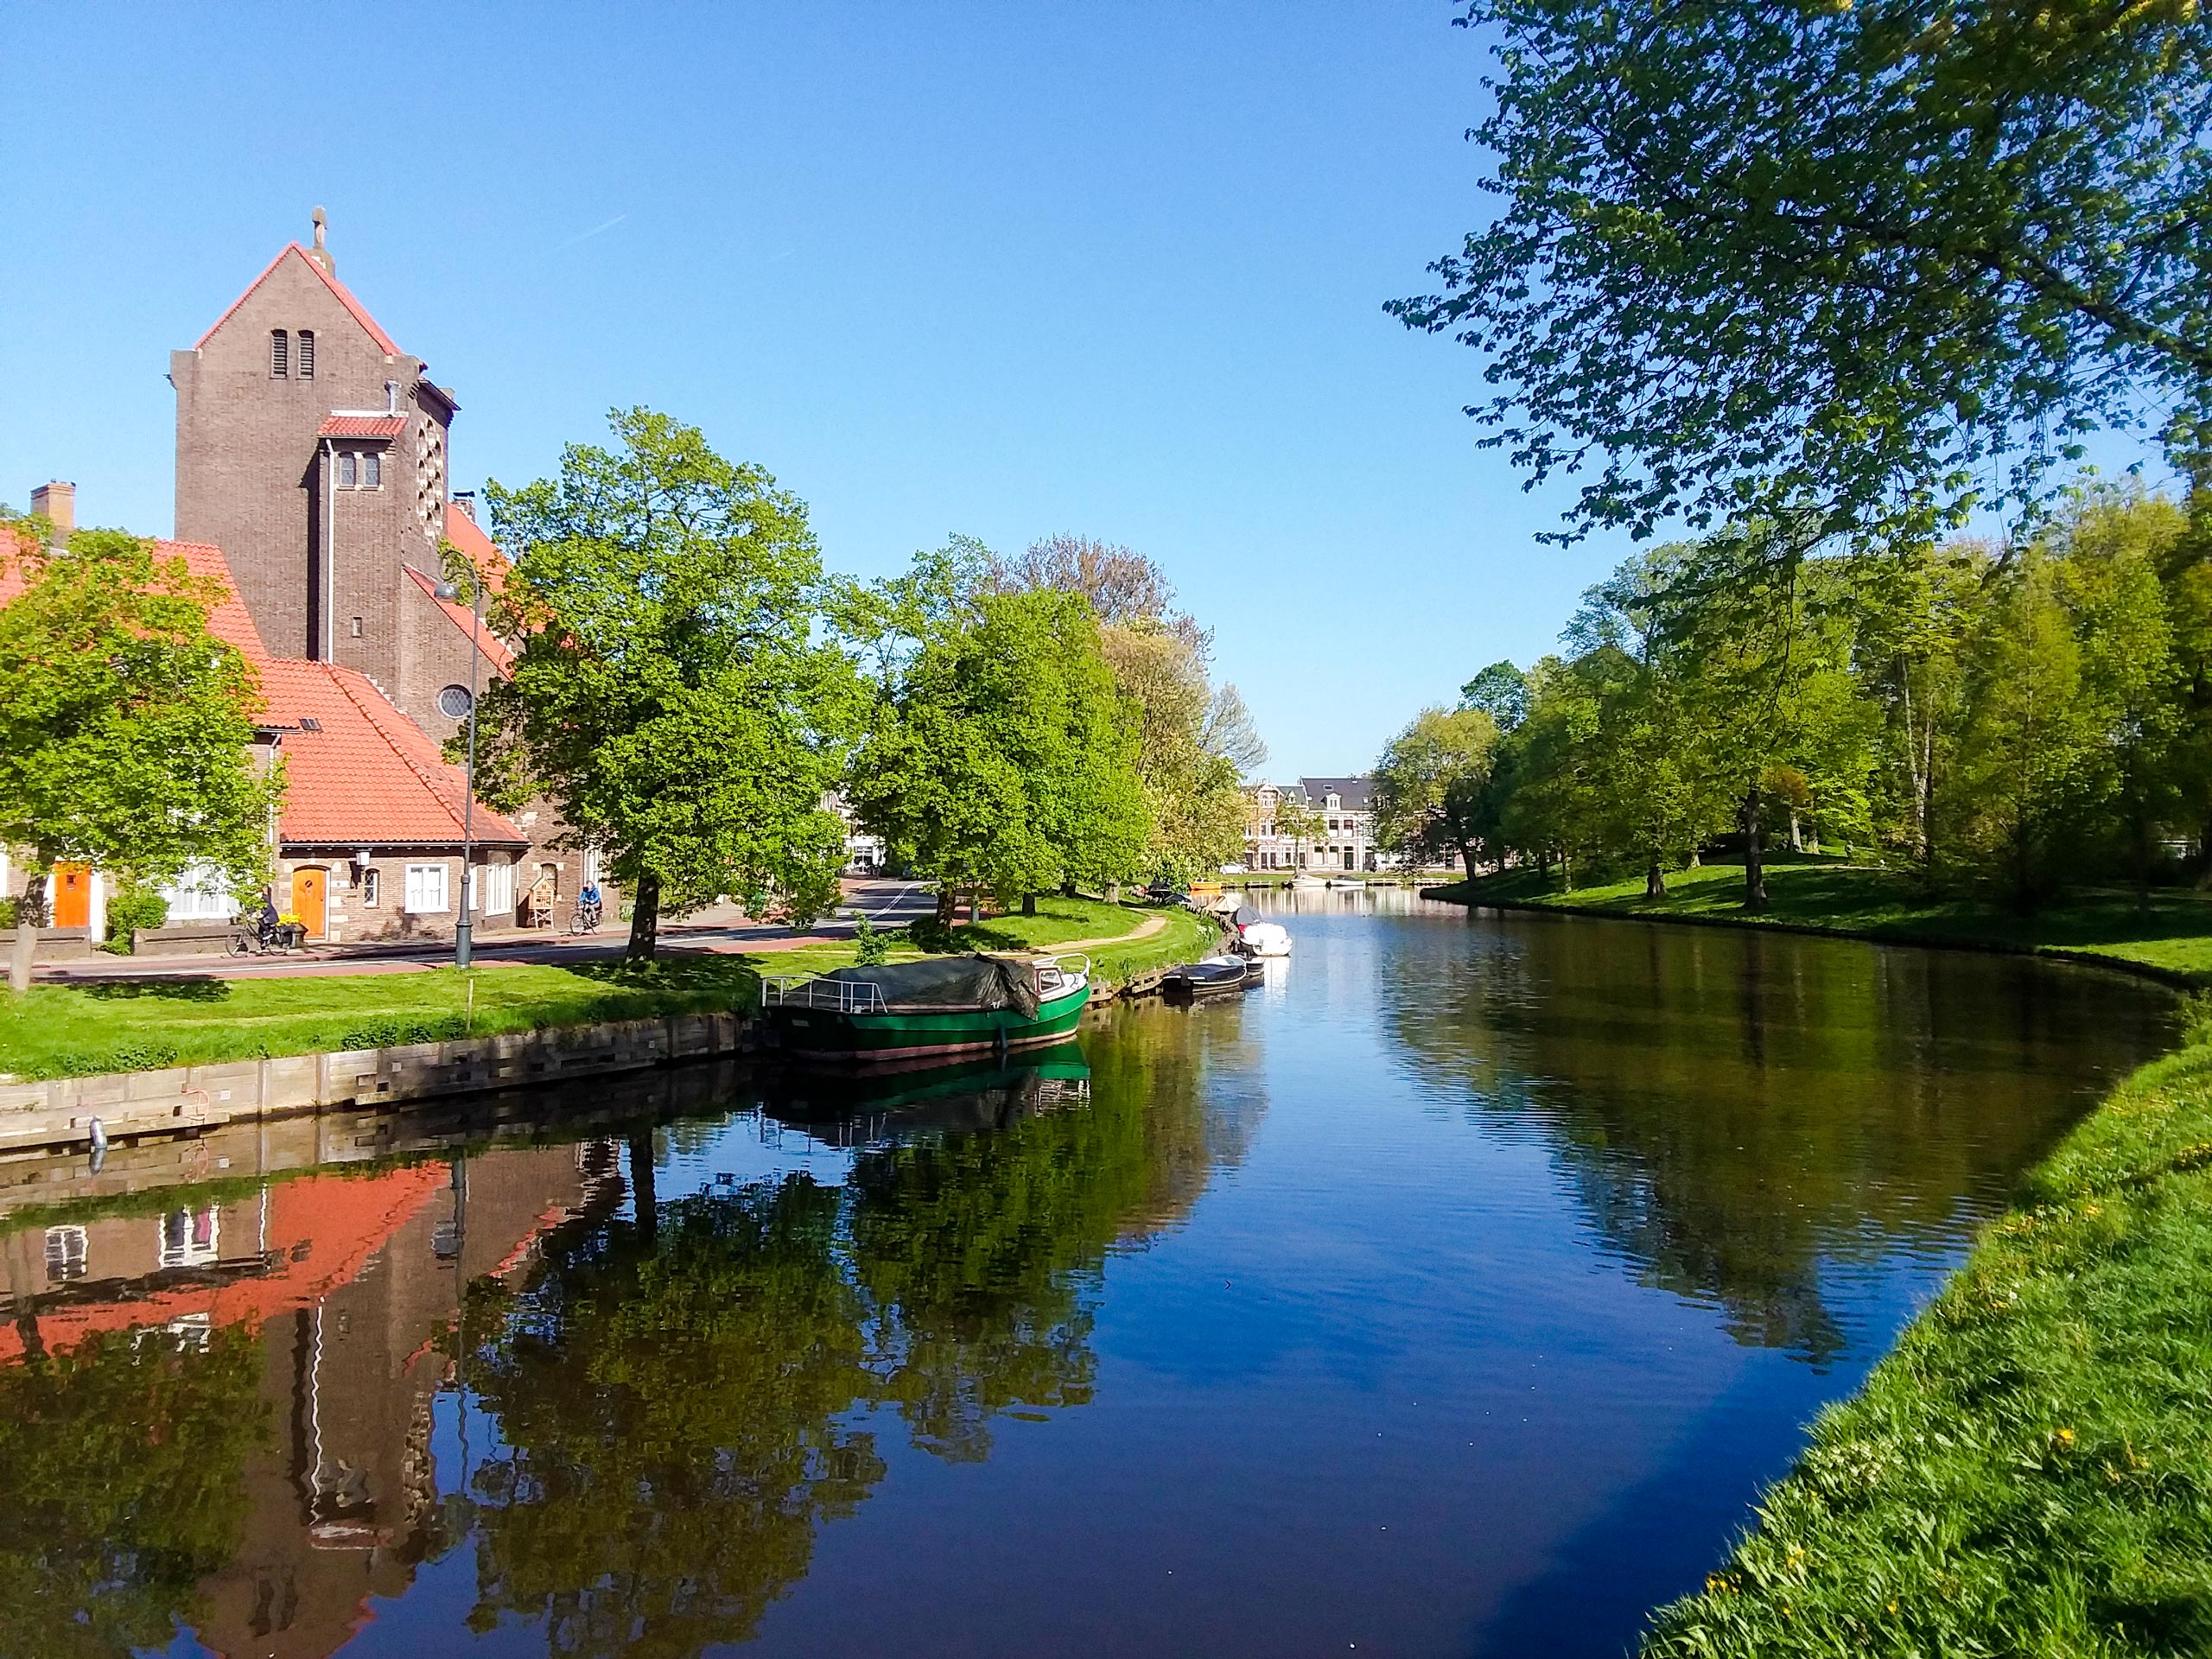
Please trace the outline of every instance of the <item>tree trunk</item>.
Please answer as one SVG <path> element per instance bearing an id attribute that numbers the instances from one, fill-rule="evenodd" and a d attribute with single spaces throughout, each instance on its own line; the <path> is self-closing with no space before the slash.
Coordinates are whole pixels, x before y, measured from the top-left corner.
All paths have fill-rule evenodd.
<path id="1" fill-rule="evenodd" d="M 1667 891 L 1662 862 L 1655 852 L 1649 860 L 1647 869 L 1647 899 L 1663 899 Z"/>
<path id="2" fill-rule="evenodd" d="M 950 928 L 957 919 L 959 889 L 950 881 L 940 885 L 936 896 L 936 919 L 940 927 Z"/>
<path id="3" fill-rule="evenodd" d="M 1477 866 L 1479 850 L 1473 844 L 1461 846 L 1459 850 L 1465 878 L 1470 883 L 1477 879 Z"/>
<path id="4" fill-rule="evenodd" d="M 18 902 L 10 977 L 12 994 L 23 995 L 30 988 L 38 932 L 44 921 L 46 877 L 43 874 L 30 874 Z"/>
<path id="5" fill-rule="evenodd" d="M 1688 860 L 1688 868 L 1694 869 L 1702 868 L 1701 849 L 1694 844 L 1690 850 Z"/>
<path id="6" fill-rule="evenodd" d="M 1104 901 L 1109 904 L 1120 904 L 1122 884 L 1118 881 L 1110 881 L 1105 884 L 1103 896 Z"/>
<path id="7" fill-rule="evenodd" d="M 1743 810 L 1745 832 L 1745 884 L 1743 907 L 1746 912 L 1763 912 L 1768 906 L 1763 855 L 1762 792 L 1755 781 L 1747 791 Z"/>
<path id="8" fill-rule="evenodd" d="M 1789 846 L 1792 852 L 1802 853 L 1804 849 L 1798 811 L 1793 804 L 1789 810 Z"/>
<path id="9" fill-rule="evenodd" d="M 660 902 L 660 880 L 657 874 L 643 874 L 638 878 L 632 894 L 632 926 L 625 959 L 632 963 L 646 963 L 655 960 Z"/>
<path id="10" fill-rule="evenodd" d="M 1036 895 L 1033 893 L 1025 893 L 1022 902 L 1021 914 L 1026 918 L 1033 918 L 1037 915 Z"/>

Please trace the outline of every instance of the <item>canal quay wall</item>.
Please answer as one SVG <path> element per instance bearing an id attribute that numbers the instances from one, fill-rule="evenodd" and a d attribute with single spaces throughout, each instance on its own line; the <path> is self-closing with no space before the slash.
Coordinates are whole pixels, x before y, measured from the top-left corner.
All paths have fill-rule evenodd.
<path id="1" fill-rule="evenodd" d="M 378 1107 L 585 1077 L 630 1071 L 693 1058 L 734 1054 L 752 1045 L 755 1022 L 733 1012 L 703 1012 L 435 1042 L 0 1084 L 0 1157 L 92 1142 L 95 1121 L 106 1139 L 192 1133 L 242 1121 L 313 1113 L 346 1106 Z"/>

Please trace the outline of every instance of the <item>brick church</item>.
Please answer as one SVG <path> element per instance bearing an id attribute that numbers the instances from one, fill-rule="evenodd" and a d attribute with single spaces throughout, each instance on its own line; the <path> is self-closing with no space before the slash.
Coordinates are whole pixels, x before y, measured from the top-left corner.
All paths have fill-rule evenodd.
<path id="1" fill-rule="evenodd" d="M 449 937 L 464 901 L 485 932 L 566 918 L 584 881 L 597 877 L 591 854 L 549 847 L 560 826 L 542 806 L 509 817 L 467 799 L 462 772 L 443 761 L 440 746 L 467 721 L 472 692 L 510 664 L 507 643 L 478 626 L 467 606 L 439 597 L 442 541 L 461 550 L 496 588 L 506 562 L 450 486 L 448 444 L 459 401 L 391 338 L 339 280 L 318 208 L 312 245 L 288 245 L 192 347 L 170 354 L 176 403 L 175 540 L 159 550 L 230 585 L 238 601 L 218 606 L 210 625 L 254 663 L 264 697 L 257 743 L 264 764 L 283 757 L 288 788 L 274 845 L 274 898 L 322 941 Z M 50 886 L 51 925 L 88 943 L 103 937 L 104 878 L 82 867 L 56 867 Z M 189 871 L 168 890 L 173 934 L 226 923 L 245 901 L 207 873 Z M 33 497 L 65 540 L 75 510 L 71 486 L 49 484 Z M 0 851 L 0 893 L 20 892 L 24 883 Z M 464 837 L 475 880 L 461 879 Z M 0 566 L 0 604 L 11 596 Z"/>

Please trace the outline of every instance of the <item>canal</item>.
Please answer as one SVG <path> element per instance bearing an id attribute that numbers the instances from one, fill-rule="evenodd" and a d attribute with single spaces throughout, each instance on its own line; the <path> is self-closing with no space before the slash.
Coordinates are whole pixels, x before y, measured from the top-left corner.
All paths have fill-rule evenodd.
<path id="1" fill-rule="evenodd" d="M 1606 1655 L 1630 1647 L 1646 1608 L 1699 1583 L 1822 1404 L 1850 1391 L 1964 1254 L 1973 1229 L 2105 1087 L 2171 1039 L 2171 999 L 2147 986 L 2035 962 L 1770 935 L 1469 912 L 1391 891 L 1276 895 L 1297 953 L 1238 1001 L 1116 1008 L 1032 1064 L 855 1086 L 713 1066 L 404 1117 L 341 1115 L 0 1172 L 0 1653 L 420 1655 Z"/>

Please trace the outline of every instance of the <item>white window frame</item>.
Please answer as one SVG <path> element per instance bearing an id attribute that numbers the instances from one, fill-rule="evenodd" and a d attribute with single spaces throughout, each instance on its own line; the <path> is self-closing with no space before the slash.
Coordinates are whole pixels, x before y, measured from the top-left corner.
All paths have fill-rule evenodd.
<path id="1" fill-rule="evenodd" d="M 407 912 L 416 914 L 448 914 L 452 907 L 448 869 L 444 862 L 432 863 L 410 863 L 405 867 L 404 906 Z"/>
<path id="2" fill-rule="evenodd" d="M 483 898 L 478 908 L 482 914 L 512 913 L 515 907 L 515 865 L 493 862 L 479 867 L 482 874 Z"/>
<path id="3" fill-rule="evenodd" d="M 359 886 L 360 904 L 365 907 L 378 907 L 380 903 L 380 872 L 376 867 L 364 867 Z"/>
<path id="4" fill-rule="evenodd" d="M 238 898 L 219 868 L 202 861 L 188 864 L 174 880 L 159 889 L 168 906 L 168 918 L 170 923 L 200 921 L 228 921 L 238 913 Z"/>

